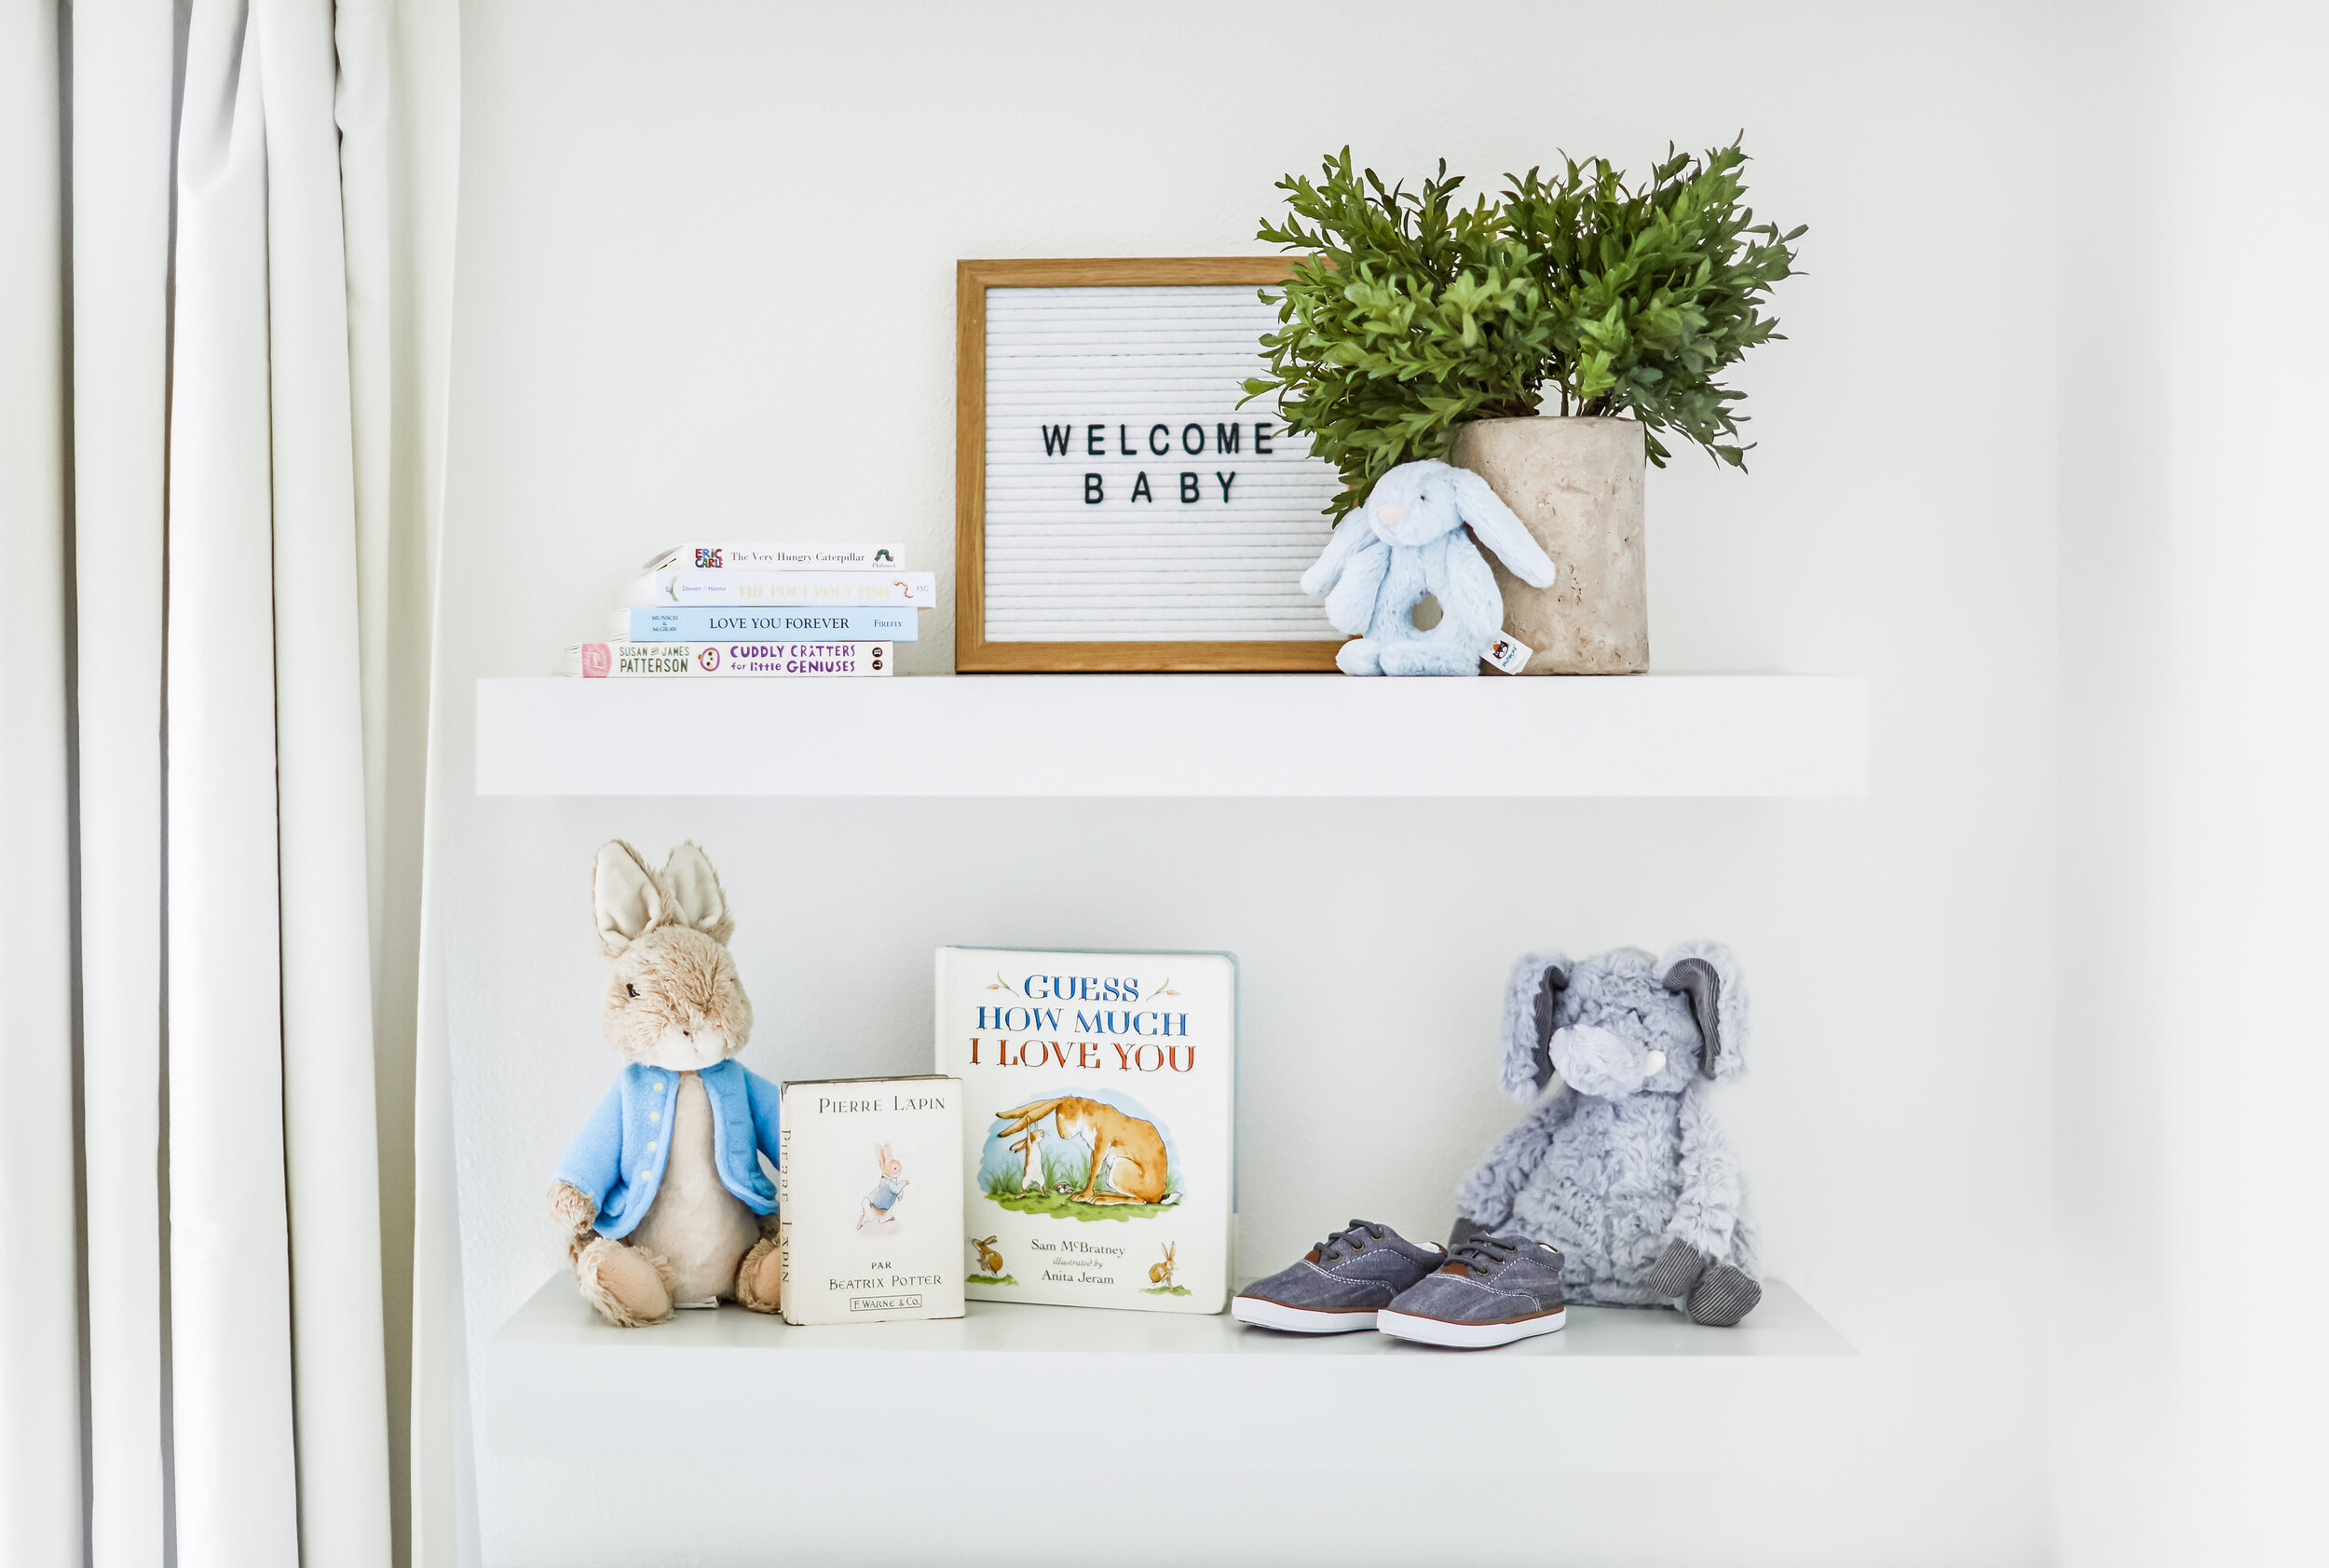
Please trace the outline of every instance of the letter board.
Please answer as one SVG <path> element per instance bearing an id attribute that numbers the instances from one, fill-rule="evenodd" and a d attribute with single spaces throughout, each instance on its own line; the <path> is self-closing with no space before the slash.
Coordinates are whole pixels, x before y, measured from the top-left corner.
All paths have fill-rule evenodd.
<path id="1" fill-rule="evenodd" d="M 1244 379 L 1262 369 L 1259 340 L 1278 320 L 1258 290 L 1287 276 L 1289 258 L 960 262 L 956 667 L 962 672 L 1114 670 L 1328 670 L 1342 637 L 1298 582 L 1332 531 L 1324 510 L 1341 485 L 1338 474 L 1285 429 L 1270 398 L 1242 404 Z"/>

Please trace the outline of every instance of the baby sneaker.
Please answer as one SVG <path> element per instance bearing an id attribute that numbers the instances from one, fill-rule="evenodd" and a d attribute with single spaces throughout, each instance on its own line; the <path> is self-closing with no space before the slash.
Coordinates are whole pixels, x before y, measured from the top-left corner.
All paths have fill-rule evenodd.
<path id="1" fill-rule="evenodd" d="M 1253 1283 L 1232 1301 L 1233 1317 L 1246 1324 L 1293 1332 L 1335 1333 L 1377 1328 L 1378 1310 L 1446 1261 L 1449 1255 L 1437 1245 L 1410 1243 L 1386 1226 L 1355 1219 L 1288 1268 Z"/>
<path id="2" fill-rule="evenodd" d="M 1480 1234 L 1455 1244 L 1445 1264 L 1410 1288 L 1374 1316 L 1376 1327 L 1387 1334 L 1422 1343 L 1457 1348 L 1486 1348 L 1560 1329 L 1565 1326 L 1565 1305 L 1560 1282 L 1563 1257 L 1554 1247 L 1527 1239 Z"/>

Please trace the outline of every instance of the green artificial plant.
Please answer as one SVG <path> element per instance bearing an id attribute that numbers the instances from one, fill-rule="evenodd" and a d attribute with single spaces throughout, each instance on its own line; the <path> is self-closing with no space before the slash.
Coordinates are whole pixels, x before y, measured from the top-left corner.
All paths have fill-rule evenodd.
<path id="1" fill-rule="evenodd" d="M 1538 415 L 1630 416 L 1644 425 L 1649 459 L 1662 467 L 1669 453 L 1660 432 L 1673 430 L 1731 466 L 1745 467 L 1735 404 L 1744 397 L 1715 379 L 1750 348 L 1780 335 L 1761 308 L 1773 284 L 1791 275 L 1800 226 L 1784 234 L 1742 205 L 1744 153 L 1739 143 L 1697 156 L 1671 152 L 1638 189 L 1604 159 L 1567 160 L 1554 176 L 1509 176 L 1500 200 L 1460 205 L 1444 160 L 1418 192 L 1384 184 L 1372 170 L 1355 171 L 1349 149 L 1324 160 L 1322 179 L 1285 178 L 1290 217 L 1260 226 L 1260 239 L 1305 252 L 1284 285 L 1261 297 L 1279 306 L 1280 327 L 1260 340 L 1269 373 L 1244 382 L 1248 400 L 1275 392 L 1286 423 L 1341 471 L 1345 486 L 1327 511 L 1339 520 L 1395 465 L 1444 455 L 1454 426 L 1466 420 Z"/>

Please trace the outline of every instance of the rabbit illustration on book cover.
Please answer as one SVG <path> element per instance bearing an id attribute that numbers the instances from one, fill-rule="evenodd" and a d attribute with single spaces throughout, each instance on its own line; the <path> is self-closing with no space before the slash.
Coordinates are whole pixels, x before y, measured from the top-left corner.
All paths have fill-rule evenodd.
<path id="1" fill-rule="evenodd" d="M 891 1145 L 884 1143 L 876 1147 L 881 1178 L 865 1200 L 856 1229 L 894 1229 L 898 1223 L 894 1209 L 910 1179 L 903 1174 L 902 1163 L 894 1155 Z"/>

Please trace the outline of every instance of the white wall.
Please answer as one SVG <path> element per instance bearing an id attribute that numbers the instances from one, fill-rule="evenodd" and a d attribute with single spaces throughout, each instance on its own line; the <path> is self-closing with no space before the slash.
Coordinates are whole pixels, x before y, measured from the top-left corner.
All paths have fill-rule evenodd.
<path id="1" fill-rule="evenodd" d="M 589 854 L 605 837 L 708 845 L 739 912 L 738 957 L 763 1021 L 745 1060 L 773 1076 L 909 1070 L 927 1062 L 929 948 L 942 941 L 1227 947 L 1243 956 L 1246 1029 L 1240 1144 L 1250 1260 L 1265 1267 L 1355 1213 L 1437 1234 L 1462 1171 L 1517 1112 L 1494 1094 L 1492 1032 L 1501 974 L 1520 948 L 1727 938 L 1753 976 L 1759 1029 L 1753 1074 L 1724 1098 L 1765 1221 L 1772 1271 L 1794 1281 L 1870 1358 L 1866 1459 L 1847 1476 L 1550 1479 L 1516 1499 L 1377 1476 L 1362 1487 L 1255 1477 L 1165 1493 L 1135 1478 L 1058 1500 L 1058 1557 L 1088 1555 L 1087 1525 L 1119 1560 L 1465 1561 L 1506 1543 L 1561 1560 L 2023 1563 L 2047 1555 L 2046 1330 L 2053 1010 L 2053 181 L 2047 32 L 2017 7 L 1475 6 L 1431 13 L 1396 6 L 811 9 L 729 3 L 671 7 L 482 0 L 466 12 L 463 183 L 438 739 L 450 792 L 436 825 L 470 1328 L 482 1339 L 561 1261 L 540 1199 L 557 1153 L 608 1081 L 585 896 Z M 952 553 L 952 261 L 960 256 L 1246 252 L 1275 179 L 1348 141 L 1379 170 L 1418 175 L 1441 155 L 1480 181 L 1570 152 L 1606 151 L 1638 170 L 1671 140 L 1705 147 L 1747 128 L 1758 208 L 1813 229 L 1777 306 L 1791 335 L 1745 368 L 1760 450 L 1746 479 L 1687 458 L 1651 481 L 1653 646 L 1660 668 L 1848 670 L 1874 676 L 1873 790 L 1865 803 L 1251 804 L 487 801 L 467 795 L 472 679 L 541 671 L 600 619 L 620 570 L 681 536 L 896 537 L 942 570 Z M 871 1559 L 851 1488 L 759 1477 L 786 1541 Z M 968 1478 L 918 1477 L 883 1545 L 896 1561 L 983 1544 L 946 1511 L 985 1489 Z M 486 1461 L 481 1498 L 488 1561 L 510 1561 L 508 1521 L 567 1506 L 541 1474 Z M 738 1537 L 647 1551 L 601 1536 L 607 1561 L 761 1560 Z M 863 875 L 866 842 L 931 869 L 908 881 Z M 944 613 L 904 665 L 923 674 L 949 667 Z M 674 1456 L 624 1472 L 685 1485 L 715 1462 Z M 609 744 L 710 747 L 718 735 L 637 734 Z M 1446 1534 L 1448 1511 L 1477 1500 L 1503 1508 Z"/>
<path id="2" fill-rule="evenodd" d="M 2062 358 L 2062 1006 L 2058 1082 L 2061 1257 L 2054 1438 L 2062 1561 L 2077 1566 L 2300 1561 L 2322 1556 L 2318 1507 L 2329 1450 L 2320 1416 L 2329 1369 L 2316 1312 L 2329 1292 L 2319 1219 L 2326 1196 L 2319 1109 L 2329 1097 L 2329 1035 L 2319 999 L 2329 936 L 2329 750 L 2322 589 L 2329 574 L 2329 514 L 2320 473 L 2329 326 L 2319 305 L 2329 252 L 2319 151 L 2329 132 L 2329 15 L 2313 4 L 2079 7 L 2066 27 Z"/>

